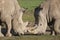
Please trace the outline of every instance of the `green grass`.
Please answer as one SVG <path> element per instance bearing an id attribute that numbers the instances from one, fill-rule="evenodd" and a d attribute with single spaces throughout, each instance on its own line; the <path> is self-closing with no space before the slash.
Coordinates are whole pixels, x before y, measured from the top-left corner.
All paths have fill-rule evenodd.
<path id="1" fill-rule="evenodd" d="M 34 9 L 34 8 L 40 4 L 43 0 L 18 0 L 19 3 L 22 7 L 27 8 L 30 10 Z"/>
<path id="2" fill-rule="evenodd" d="M 4 38 L 0 37 L 0 40 L 60 40 L 60 36 L 56 36 L 46 35 L 40 35 L 42 36 L 38 35 L 26 35 L 24 36 L 25 35 L 19 36 L 14 37 L 16 36 L 12 37 L 2 37 Z"/>
<path id="3" fill-rule="evenodd" d="M 28 10 L 23 16 L 23 20 L 25 21 L 34 22 L 34 17 L 33 15 L 34 11 L 33 13 L 35 6 L 36 8 L 39 4 L 40 5 L 41 2 L 43 2 L 43 0 L 18 0 L 19 3 L 21 7 L 28 8 Z"/>

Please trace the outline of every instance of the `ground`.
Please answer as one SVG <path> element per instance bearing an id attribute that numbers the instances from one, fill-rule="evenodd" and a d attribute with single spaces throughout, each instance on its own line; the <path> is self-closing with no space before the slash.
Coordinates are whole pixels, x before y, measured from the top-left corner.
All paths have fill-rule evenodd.
<path id="1" fill-rule="evenodd" d="M 38 35 L 21 35 L 23 36 L 18 36 L 14 37 L 16 36 L 10 37 L 6 37 L 2 38 L 1 36 L 0 40 L 60 40 L 60 36 L 56 36 L 46 35 L 40 35 L 42 36 Z"/>
<path id="2" fill-rule="evenodd" d="M 34 8 L 40 4 L 40 3 L 44 1 L 42 0 L 18 0 L 18 1 L 21 6 L 21 7 L 28 8 L 28 9 L 24 14 L 23 19 L 24 21 L 28 21 L 32 23 L 34 23 L 34 18 L 33 14 Z M 20 35 L 22 36 L 18 36 L 8 37 L 0 37 L 0 40 L 60 40 L 60 35 L 55 36 L 49 35 Z"/>

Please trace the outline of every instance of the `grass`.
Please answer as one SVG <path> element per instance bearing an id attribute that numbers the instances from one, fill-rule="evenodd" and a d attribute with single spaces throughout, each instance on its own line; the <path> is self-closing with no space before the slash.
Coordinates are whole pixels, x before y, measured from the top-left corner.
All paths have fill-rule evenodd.
<path id="1" fill-rule="evenodd" d="M 23 16 L 23 20 L 25 21 L 34 22 L 34 18 L 33 14 L 34 12 L 34 8 L 38 6 L 39 4 L 40 6 L 40 3 L 44 0 L 18 0 L 19 3 L 21 7 L 28 8 L 28 10 Z"/>
<path id="2" fill-rule="evenodd" d="M 1 36 L 0 40 L 60 40 L 60 36 L 56 36 L 46 35 L 40 35 L 42 36 L 38 35 L 24 35 L 26 36 L 23 35 L 21 36 L 17 37 L 19 36 L 14 37 L 16 36 L 10 37 L 4 37 L 2 38 Z"/>
<path id="3" fill-rule="evenodd" d="M 30 10 L 34 9 L 34 8 L 40 4 L 43 0 L 18 0 L 19 3 L 22 7 L 27 8 Z"/>

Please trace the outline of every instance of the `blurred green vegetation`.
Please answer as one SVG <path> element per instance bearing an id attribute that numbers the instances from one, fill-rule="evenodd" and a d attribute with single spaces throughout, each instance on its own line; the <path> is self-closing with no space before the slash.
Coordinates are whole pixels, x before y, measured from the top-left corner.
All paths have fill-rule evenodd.
<path id="1" fill-rule="evenodd" d="M 44 0 L 18 0 L 18 1 L 20 5 L 21 6 L 25 8 L 29 8 L 27 9 L 32 10 L 37 6 L 41 4 L 40 3 Z"/>
<path id="2" fill-rule="evenodd" d="M 16 36 L 12 37 L 3 37 L 5 38 L 0 37 L 0 40 L 60 40 L 60 36 L 56 36 L 46 35 L 40 35 L 42 36 L 38 35 L 21 35 L 23 36 L 18 36 L 14 37 Z"/>
<path id="3" fill-rule="evenodd" d="M 43 0 L 18 0 L 19 3 L 21 7 L 28 8 L 27 12 L 24 13 L 23 18 L 24 21 L 34 22 L 34 17 L 33 12 L 34 14 L 34 8 L 38 6 L 38 4 L 39 6 L 42 1 L 43 3 Z"/>

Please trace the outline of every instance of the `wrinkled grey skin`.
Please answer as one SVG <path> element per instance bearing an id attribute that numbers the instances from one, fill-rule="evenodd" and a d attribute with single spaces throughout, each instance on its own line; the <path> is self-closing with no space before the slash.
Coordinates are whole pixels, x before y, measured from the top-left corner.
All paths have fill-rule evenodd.
<path id="1" fill-rule="evenodd" d="M 46 8 L 48 6 L 47 3 L 44 2 L 43 4 L 41 4 L 42 5 L 37 7 L 37 9 L 35 9 L 36 11 L 34 11 L 34 16 L 36 21 L 35 21 L 36 24 L 35 25 L 34 28 L 31 28 L 28 30 L 30 33 L 33 33 L 33 34 L 45 34 L 46 31 L 46 28 L 47 28 L 47 20 L 46 20 L 46 14 L 47 12 L 44 11 L 47 11 L 48 9 Z M 46 6 L 43 5 L 43 4 L 46 4 Z M 41 10 L 38 10 L 38 8 Z M 35 18 L 37 17 L 38 19 Z M 35 16 L 37 16 L 35 17 Z M 40 7 L 40 8 L 39 8 Z M 44 8 L 44 9 L 43 8 Z M 45 10 L 46 9 L 46 10 Z M 45 13 L 45 14 L 44 13 Z M 36 15 L 37 14 L 37 15 Z M 37 23 L 36 23 L 37 22 Z"/>
<path id="2" fill-rule="evenodd" d="M 44 11 L 49 13 L 46 14 L 47 20 L 47 25 L 49 23 L 51 26 L 52 24 L 52 29 L 55 33 L 56 34 L 60 33 L 60 28 L 59 30 L 60 24 L 60 0 L 47 0 L 48 5 L 46 10 L 45 8 L 46 11 Z M 53 23 L 50 23 L 51 21 Z M 44 10 L 44 7 L 43 8 Z M 47 9 L 48 9 L 48 10 L 47 11 Z M 54 34 L 53 33 L 53 35 L 54 35 Z"/>
<path id="3" fill-rule="evenodd" d="M 50 5 L 48 15 L 51 23 L 51 21 L 53 21 L 53 25 L 52 25 L 54 29 L 53 29 L 56 34 L 60 33 L 60 28 L 59 30 L 60 26 L 60 0 L 50 0 Z"/>
<path id="4" fill-rule="evenodd" d="M 12 23 L 14 23 L 13 26 L 13 28 L 15 28 L 15 27 L 18 28 L 17 26 L 14 27 L 15 23 L 17 25 L 21 25 L 17 23 L 19 23 L 19 21 L 22 21 L 21 24 L 23 22 L 22 19 L 20 20 L 19 18 L 22 18 L 23 11 L 22 10 L 17 1 L 18 0 L 0 0 L 0 17 L 1 21 L 6 23 L 7 24 L 7 28 L 8 28 L 6 36 L 10 36 L 9 37 L 11 36 L 10 30 L 11 32 L 12 24 Z M 14 22 L 15 19 L 16 22 Z M 13 29 L 16 30 L 17 30 L 17 29 Z M 13 22 L 11 21 L 13 20 Z M 20 13 L 21 13 L 21 14 L 20 15 Z"/>
<path id="5" fill-rule="evenodd" d="M 35 30 L 32 31 L 30 31 L 31 33 L 35 33 L 35 34 L 40 32 L 40 33 L 44 33 L 45 34 L 46 31 L 46 28 L 47 28 L 49 22 L 49 26 L 52 26 L 52 29 L 55 33 L 52 35 L 60 33 L 60 30 L 59 27 L 60 27 L 60 0 L 47 0 L 42 3 L 41 7 L 44 8 L 42 10 L 41 9 L 39 14 L 39 22 L 37 26 L 37 28 L 35 28 Z M 41 25 L 41 24 L 43 24 Z M 39 27 L 41 27 L 39 28 Z M 52 23 L 51 23 L 52 22 Z M 39 25 L 40 25 L 40 26 Z M 39 30 L 39 31 L 38 31 Z"/>

